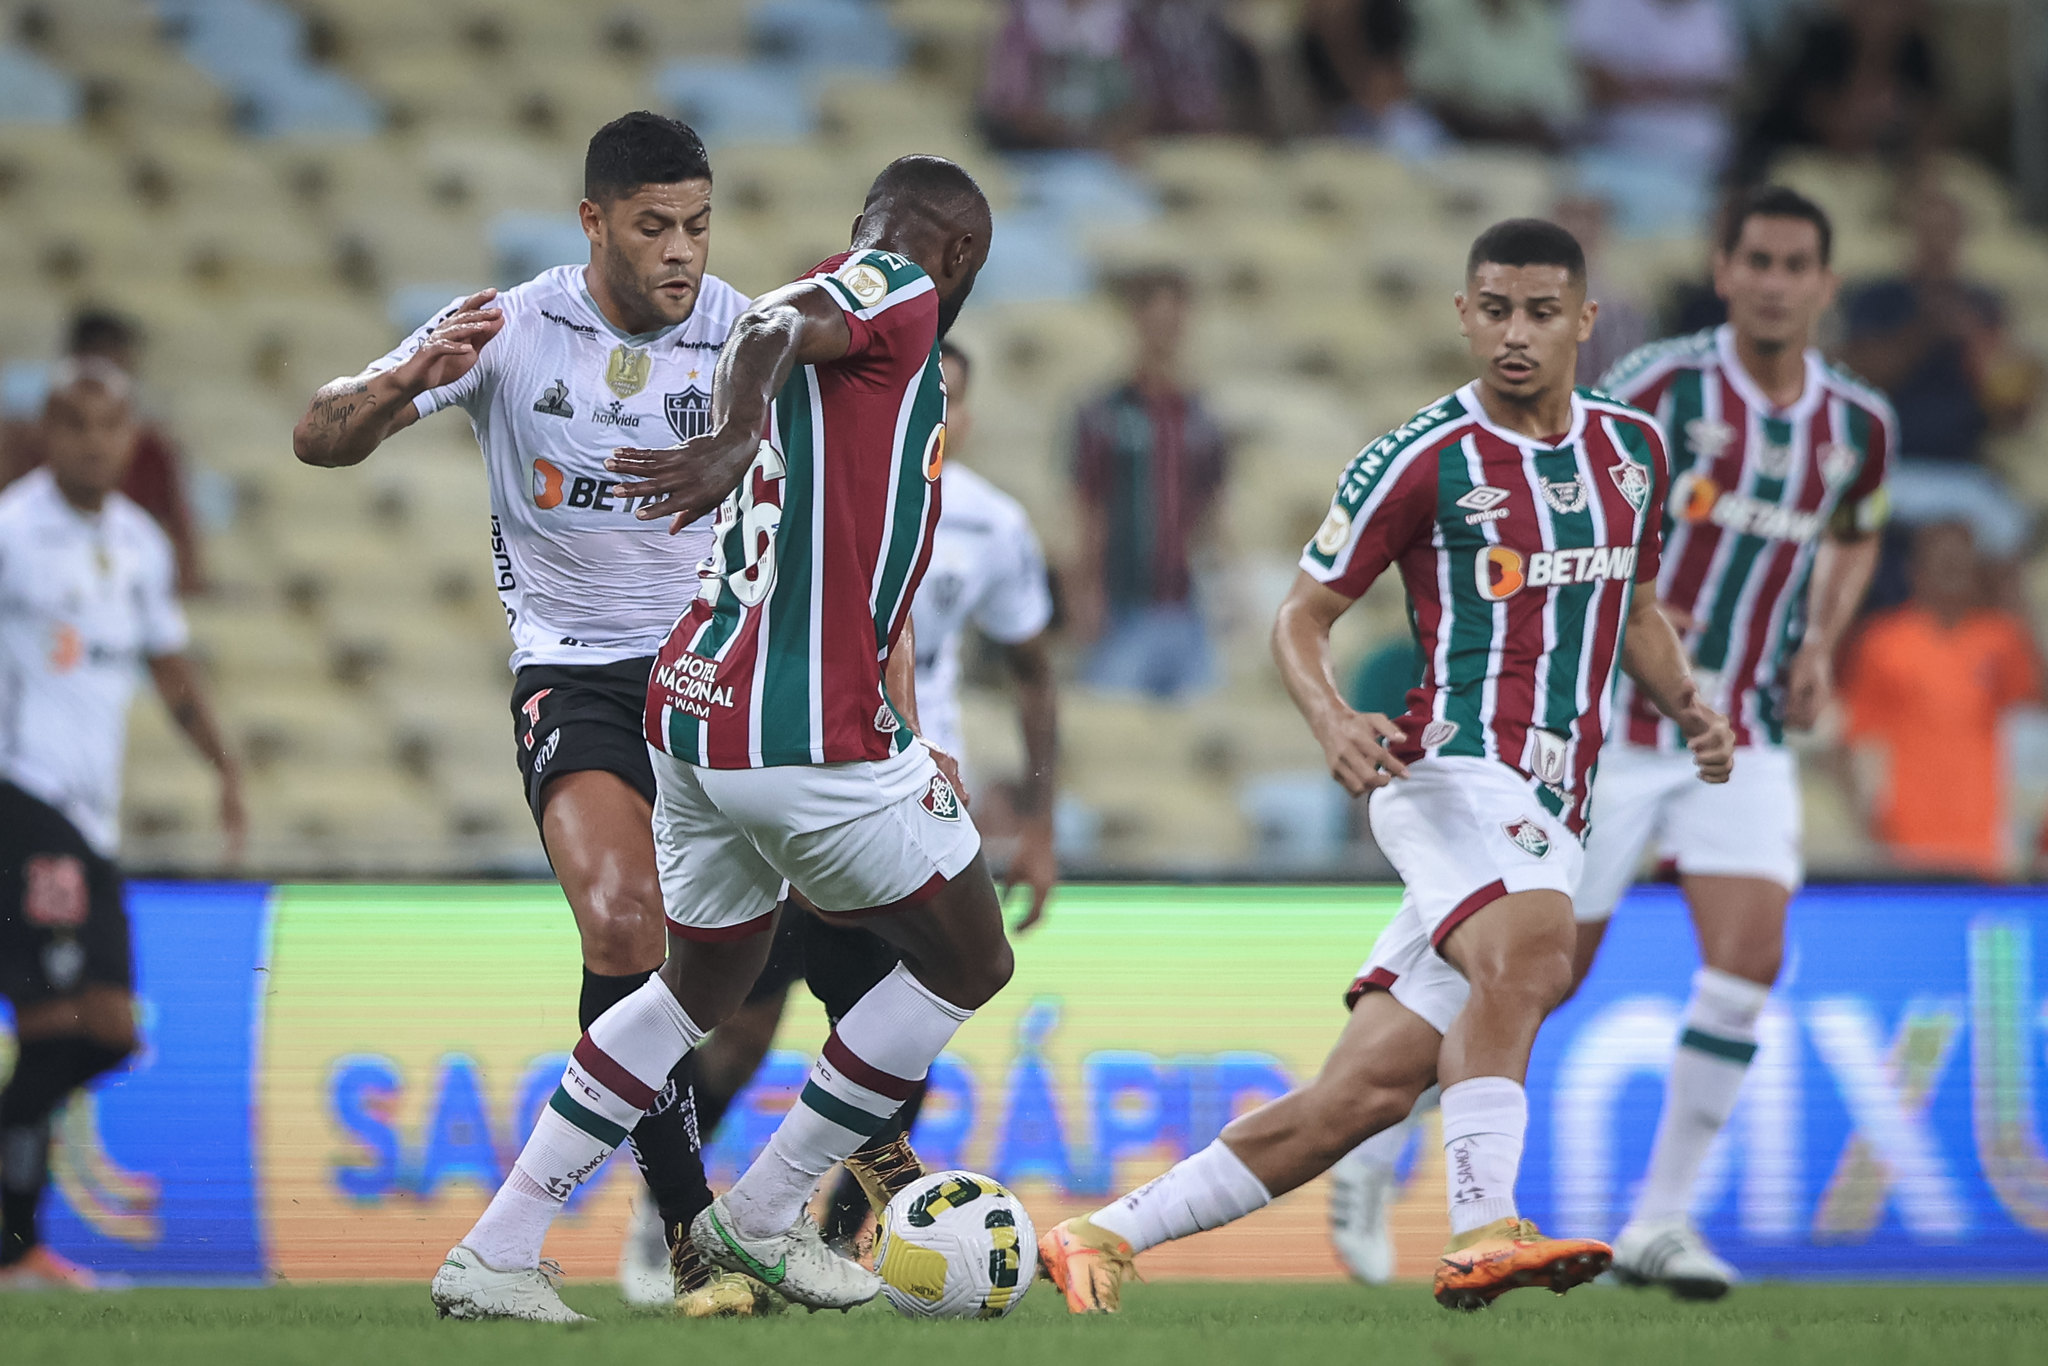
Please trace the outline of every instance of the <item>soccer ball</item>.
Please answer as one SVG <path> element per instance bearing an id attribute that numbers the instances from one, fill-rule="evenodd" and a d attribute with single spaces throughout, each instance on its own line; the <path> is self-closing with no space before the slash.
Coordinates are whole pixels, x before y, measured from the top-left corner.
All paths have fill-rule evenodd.
<path id="1" fill-rule="evenodd" d="M 898 1193 L 883 1212 L 876 1235 L 874 1269 L 884 1282 L 883 1294 L 900 1314 L 914 1318 L 1000 1318 L 1009 1314 L 1025 1296 L 1037 1271 L 1037 1240 L 1031 1220 L 1016 1196 L 990 1177 L 958 1170 L 929 1175 Z"/>

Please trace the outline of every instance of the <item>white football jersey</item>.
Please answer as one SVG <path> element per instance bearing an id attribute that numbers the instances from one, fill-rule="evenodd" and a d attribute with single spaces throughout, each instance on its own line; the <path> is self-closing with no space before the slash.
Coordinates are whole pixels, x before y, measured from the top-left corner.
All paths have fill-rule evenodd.
<path id="1" fill-rule="evenodd" d="M 749 304 L 748 298 L 708 273 L 690 320 L 657 332 L 629 337 L 610 324 L 587 292 L 583 266 L 565 264 L 501 294 L 493 303 L 507 318 L 467 376 L 414 400 L 422 417 L 452 405 L 468 413 L 486 464 L 493 521 L 494 576 L 514 643 L 510 666 L 604 664 L 653 654 L 698 589 L 697 566 L 710 550 L 710 515 L 672 537 L 666 520 L 642 521 L 609 491 L 618 478 L 602 465 L 616 447 L 667 447 L 708 431 L 713 369 L 732 323 Z M 371 368 L 389 370 L 413 354 L 458 299 Z"/>
<path id="2" fill-rule="evenodd" d="M 98 514 L 84 514 L 64 499 L 48 469 L 37 469 L 0 493 L 0 776 L 61 812 L 96 850 L 110 858 L 116 851 L 127 711 L 146 660 L 183 651 L 189 637 L 176 596 L 174 555 L 167 537 L 147 513 L 119 493 L 110 494 Z"/>
<path id="3" fill-rule="evenodd" d="M 922 733 L 929 742 L 959 758 L 963 753 L 959 699 L 961 639 L 969 623 L 999 644 L 1018 644 L 1040 634 L 1051 621 L 1052 604 L 1043 553 L 1022 505 L 970 469 L 948 463 L 941 473 L 941 515 L 933 541 L 930 563 L 912 606 L 917 652 L 916 692 Z"/>

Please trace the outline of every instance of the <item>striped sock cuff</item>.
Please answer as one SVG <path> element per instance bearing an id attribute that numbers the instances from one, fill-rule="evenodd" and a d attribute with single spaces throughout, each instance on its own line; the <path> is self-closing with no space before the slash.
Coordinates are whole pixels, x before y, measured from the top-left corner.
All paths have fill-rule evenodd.
<path id="1" fill-rule="evenodd" d="M 890 1105 L 886 1112 L 880 1113 L 845 1100 L 827 1090 L 814 1078 L 806 1083 L 799 1097 L 799 1104 L 833 1124 L 865 1139 L 880 1131 L 892 1119 L 896 1106 Z"/>
<path id="2" fill-rule="evenodd" d="M 607 1147 L 614 1149 L 623 1144 L 630 1130 L 589 1107 L 567 1089 L 567 1085 L 559 1085 L 547 1102 L 548 1108 L 567 1122 Z"/>
<path id="3" fill-rule="evenodd" d="M 574 1105 L 599 1117 L 623 1133 L 631 1130 L 659 1096 L 659 1088 L 634 1075 L 585 1034 L 576 1044 L 564 1074 L 560 1092 Z"/>
<path id="4" fill-rule="evenodd" d="M 1728 1038 L 1689 1027 L 1681 1034 L 1680 1047 L 1691 1049 L 1718 1059 L 1746 1066 L 1752 1061 L 1758 1046 L 1755 1041 Z"/>
<path id="5" fill-rule="evenodd" d="M 904 1078 L 882 1071 L 853 1052 L 835 1030 L 828 1037 L 798 1101 L 835 1125 L 866 1138 L 884 1127 L 917 1087 L 917 1079 Z"/>

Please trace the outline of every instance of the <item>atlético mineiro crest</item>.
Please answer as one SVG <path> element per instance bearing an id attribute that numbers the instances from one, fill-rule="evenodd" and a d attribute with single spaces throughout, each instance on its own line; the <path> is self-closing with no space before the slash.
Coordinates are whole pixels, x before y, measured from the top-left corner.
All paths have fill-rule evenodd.
<path id="1" fill-rule="evenodd" d="M 924 809 L 937 819 L 950 822 L 957 821 L 960 816 L 960 803 L 954 788 L 942 773 L 935 773 L 920 801 Z"/>
<path id="2" fill-rule="evenodd" d="M 1643 510 L 1648 500 L 1652 481 L 1649 469 L 1631 459 L 1621 458 L 1609 468 L 1609 472 L 1622 495 L 1637 511 Z"/>
<path id="3" fill-rule="evenodd" d="M 708 394 L 694 389 L 665 395 L 664 410 L 668 422 L 680 442 L 707 434 L 710 429 L 710 399 Z"/>
<path id="4" fill-rule="evenodd" d="M 1539 480 L 1543 500 L 1554 510 L 1562 515 L 1581 511 L 1586 507 L 1588 494 L 1584 482 L 1577 477 L 1569 480 L 1555 481 L 1545 479 Z"/>
<path id="5" fill-rule="evenodd" d="M 1699 417 L 1685 423 L 1684 433 L 1687 444 L 1700 459 L 1710 461 L 1718 459 L 1734 441 L 1737 433 L 1731 425 L 1718 419 Z"/>
<path id="6" fill-rule="evenodd" d="M 1521 818 L 1504 826 L 1504 831 L 1515 845 L 1533 857 L 1539 859 L 1545 857 L 1551 849 L 1551 842 L 1541 826 L 1529 818 Z"/>

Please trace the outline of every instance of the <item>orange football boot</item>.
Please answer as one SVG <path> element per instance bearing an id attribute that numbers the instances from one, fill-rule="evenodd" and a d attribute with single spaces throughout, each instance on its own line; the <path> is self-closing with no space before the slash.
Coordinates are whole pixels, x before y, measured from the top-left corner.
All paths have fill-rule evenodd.
<path id="1" fill-rule="evenodd" d="M 1493 1222 L 1455 1238 L 1440 1259 L 1434 1277 L 1434 1297 L 1443 1307 L 1469 1311 L 1484 1308 L 1501 1295 L 1517 1288 L 1544 1287 L 1560 1295 L 1603 1274 L 1612 1262 L 1611 1247 L 1595 1240 L 1547 1238 L 1529 1221 L 1510 1218 Z"/>
<path id="2" fill-rule="evenodd" d="M 1119 1313 L 1121 1288 L 1126 1280 L 1138 1277 L 1133 1254 L 1127 1241 L 1083 1218 L 1071 1219 L 1055 1226 L 1039 1238 L 1039 1269 L 1064 1295 L 1070 1311 L 1078 1314 Z"/>
<path id="3" fill-rule="evenodd" d="M 0 1270 L 0 1290 L 53 1290 L 95 1291 L 100 1286 L 92 1272 L 42 1245 L 37 1245 L 17 1261 Z"/>

